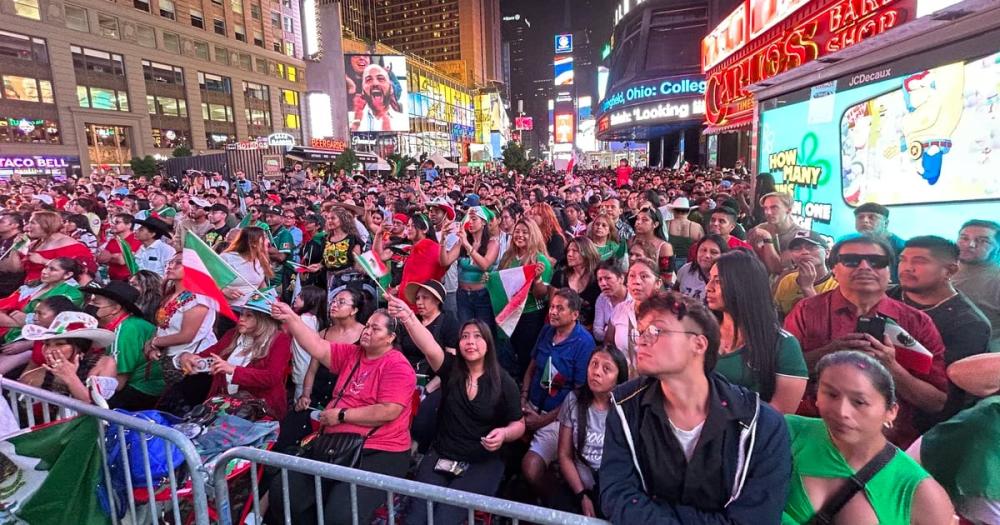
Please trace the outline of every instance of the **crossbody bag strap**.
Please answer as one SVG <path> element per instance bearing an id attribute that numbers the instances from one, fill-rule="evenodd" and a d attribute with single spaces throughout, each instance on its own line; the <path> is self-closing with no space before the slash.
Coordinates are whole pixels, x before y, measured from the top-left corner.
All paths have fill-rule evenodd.
<path id="1" fill-rule="evenodd" d="M 848 478 L 846 483 L 842 485 L 814 516 L 807 524 L 811 525 L 823 525 L 833 523 L 833 519 L 852 497 L 862 490 L 867 483 L 895 457 L 897 449 L 892 443 L 886 443 L 885 447 L 873 458 L 856 473 Z"/>
<path id="2" fill-rule="evenodd" d="M 360 365 L 361 359 L 363 354 L 363 350 L 361 350 L 356 361 L 344 382 L 340 392 L 329 406 L 336 407 L 336 405 L 342 398 L 346 391 L 347 387 Z M 324 426 L 321 426 L 319 430 L 319 434 L 323 434 L 324 430 Z"/>

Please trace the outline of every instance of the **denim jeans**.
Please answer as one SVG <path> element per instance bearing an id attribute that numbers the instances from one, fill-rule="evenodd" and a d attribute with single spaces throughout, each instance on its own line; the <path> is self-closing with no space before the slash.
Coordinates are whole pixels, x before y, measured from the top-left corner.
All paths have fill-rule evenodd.
<path id="1" fill-rule="evenodd" d="M 457 319 L 460 325 L 471 319 L 478 319 L 487 323 L 491 330 L 493 336 L 495 337 L 496 331 L 495 315 L 493 311 L 488 291 L 485 288 L 480 290 L 467 290 L 460 288 L 456 292 Z"/>

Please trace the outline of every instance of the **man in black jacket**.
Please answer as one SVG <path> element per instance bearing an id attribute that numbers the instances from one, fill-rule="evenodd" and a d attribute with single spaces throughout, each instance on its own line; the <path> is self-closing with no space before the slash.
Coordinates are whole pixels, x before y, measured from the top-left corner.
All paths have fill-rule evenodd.
<path id="1" fill-rule="evenodd" d="M 791 471 L 791 456 L 788 432 L 782 417 L 753 392 L 731 384 L 712 371 L 717 360 L 720 337 L 717 319 L 700 301 L 675 293 L 659 293 L 642 303 L 638 311 L 637 369 L 642 376 L 622 385 L 613 392 L 613 409 L 608 413 L 602 465 L 599 474 L 602 509 L 613 523 L 648 524 L 772 524 L 781 522 Z"/>

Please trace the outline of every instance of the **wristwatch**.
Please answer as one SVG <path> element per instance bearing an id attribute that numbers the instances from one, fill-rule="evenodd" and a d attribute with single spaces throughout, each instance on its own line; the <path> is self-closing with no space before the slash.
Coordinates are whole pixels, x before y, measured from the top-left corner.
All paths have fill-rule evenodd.
<path id="1" fill-rule="evenodd" d="M 338 413 L 337 420 L 338 418 L 338 423 L 344 423 L 345 421 L 346 414 L 347 410 L 346 408 L 342 408 Z"/>

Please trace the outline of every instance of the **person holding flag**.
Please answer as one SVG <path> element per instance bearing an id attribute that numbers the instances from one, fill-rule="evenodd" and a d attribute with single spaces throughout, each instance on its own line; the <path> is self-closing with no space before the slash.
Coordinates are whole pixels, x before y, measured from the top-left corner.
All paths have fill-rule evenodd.
<path id="1" fill-rule="evenodd" d="M 445 242 L 439 245 L 439 265 L 446 268 L 458 261 L 458 277 L 459 287 L 456 298 L 457 318 L 460 323 L 476 318 L 484 321 L 491 327 L 491 331 L 496 332 L 495 316 L 489 294 L 484 283 L 486 272 L 492 270 L 497 259 L 499 251 L 499 243 L 497 238 L 491 237 L 488 226 L 494 217 L 492 211 L 482 206 L 472 206 L 468 210 L 462 223 L 451 222 L 443 230 L 444 236 L 457 235 L 460 241 L 448 249 Z"/>
<path id="2" fill-rule="evenodd" d="M 133 217 L 125 212 L 113 216 L 109 233 L 110 237 L 101 250 L 97 253 L 97 263 L 107 265 L 109 280 L 126 280 L 138 271 L 138 266 L 135 259 L 135 252 L 143 245 L 132 232 L 133 222 Z"/>

